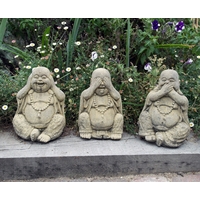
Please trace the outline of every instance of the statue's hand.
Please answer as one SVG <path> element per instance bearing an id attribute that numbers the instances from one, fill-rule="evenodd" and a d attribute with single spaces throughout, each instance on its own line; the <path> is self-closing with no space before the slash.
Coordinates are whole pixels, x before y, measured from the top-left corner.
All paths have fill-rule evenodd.
<path id="1" fill-rule="evenodd" d="M 31 89 L 31 86 L 32 74 L 30 74 L 27 81 L 27 84 L 26 84 L 29 89 Z"/>
<path id="2" fill-rule="evenodd" d="M 49 77 L 51 83 L 51 87 L 52 89 L 56 86 L 54 80 L 52 76 Z"/>
<path id="3" fill-rule="evenodd" d="M 107 89 L 108 87 L 109 91 L 112 87 L 112 84 L 109 78 L 108 77 L 104 77 L 104 83 Z"/>
<path id="4" fill-rule="evenodd" d="M 99 77 L 95 79 L 91 86 L 94 92 L 100 85 L 101 83 L 101 77 L 100 79 Z"/>
<path id="5" fill-rule="evenodd" d="M 164 84 L 162 88 L 161 89 L 161 90 L 163 93 L 165 95 L 172 91 L 173 90 L 173 86 L 169 84 Z"/>

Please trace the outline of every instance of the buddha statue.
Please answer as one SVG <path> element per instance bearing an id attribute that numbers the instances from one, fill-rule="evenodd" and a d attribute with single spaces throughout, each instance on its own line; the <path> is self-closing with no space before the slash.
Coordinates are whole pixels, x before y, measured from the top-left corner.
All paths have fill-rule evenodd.
<path id="1" fill-rule="evenodd" d="M 159 82 L 157 86 L 148 94 L 142 112 L 140 113 L 138 125 L 139 125 L 139 131 L 138 135 L 142 138 L 149 142 L 155 142 L 157 146 L 175 147 L 179 147 L 186 139 L 190 131 L 188 116 L 188 109 L 189 103 L 187 98 L 183 94 L 180 89 L 179 76 L 176 71 L 171 69 L 167 69 L 162 72 L 159 78 Z"/>
<path id="2" fill-rule="evenodd" d="M 26 84 L 17 94 L 17 100 L 18 106 L 17 110 L 13 119 L 13 126 L 15 131 L 17 135 L 26 140 L 37 141 L 42 143 L 46 143 L 57 138 L 61 135 L 66 123 L 65 118 L 64 109 L 65 95 L 55 84 L 52 76 L 48 68 L 44 67 L 37 67 L 32 69 L 32 72 L 29 77 Z"/>
<path id="3" fill-rule="evenodd" d="M 80 98 L 79 118 L 78 121 L 80 137 L 82 138 L 89 139 L 93 138 L 100 139 L 112 139 L 117 140 L 121 139 L 123 131 L 123 121 L 122 106 L 121 97 L 119 93 L 113 86 L 111 81 L 111 77 L 109 71 L 103 68 L 98 68 L 93 71 L 91 80 L 90 87 L 82 92 Z"/>

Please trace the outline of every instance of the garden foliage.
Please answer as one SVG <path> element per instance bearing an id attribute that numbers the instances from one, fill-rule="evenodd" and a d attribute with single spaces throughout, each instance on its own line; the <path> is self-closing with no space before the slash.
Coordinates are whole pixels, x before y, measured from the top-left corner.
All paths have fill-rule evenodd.
<path id="1" fill-rule="evenodd" d="M 101 67 L 108 69 L 110 71 L 114 87 L 120 92 L 123 104 L 124 124 L 124 129 L 130 133 L 135 134 L 138 129 L 137 121 L 147 95 L 152 88 L 156 85 L 161 71 L 168 68 L 175 69 L 179 73 L 182 93 L 189 99 L 189 111 L 188 113 L 191 126 L 195 133 L 198 133 L 200 126 L 200 100 L 199 96 L 200 90 L 200 34 L 198 26 L 193 26 L 193 19 L 150 19 L 142 18 L 138 19 L 110 18 L 58 19 L 41 19 L 2 19 L 1 23 L 0 37 L 5 39 L 0 45 L 0 51 L 6 52 L 13 57 L 9 61 L 9 66 L 3 63 L 0 65 L 0 123 L 10 123 L 15 113 L 17 107 L 16 94 L 25 84 L 32 68 L 39 66 L 44 66 L 50 69 L 57 85 L 66 95 L 65 109 L 67 124 L 68 126 L 77 127 L 77 121 L 79 106 L 80 95 L 82 91 L 89 87 L 91 75 L 94 69 Z"/>

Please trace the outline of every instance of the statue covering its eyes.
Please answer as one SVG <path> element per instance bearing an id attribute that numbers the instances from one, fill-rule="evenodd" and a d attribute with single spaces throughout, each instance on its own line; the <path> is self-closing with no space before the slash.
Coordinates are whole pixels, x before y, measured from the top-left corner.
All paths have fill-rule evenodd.
<path id="1" fill-rule="evenodd" d="M 88 139 L 92 138 L 117 139 L 121 139 L 123 131 L 123 123 L 122 106 L 121 97 L 119 93 L 113 86 L 111 82 L 111 79 L 109 71 L 103 68 L 99 68 L 94 70 L 92 74 L 91 82 L 90 87 L 82 92 L 80 99 L 79 117 L 78 121 L 80 137 Z"/>

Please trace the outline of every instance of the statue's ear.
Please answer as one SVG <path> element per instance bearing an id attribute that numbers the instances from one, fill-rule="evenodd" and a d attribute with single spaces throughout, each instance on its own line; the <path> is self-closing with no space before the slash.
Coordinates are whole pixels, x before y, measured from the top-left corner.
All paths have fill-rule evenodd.
<path id="1" fill-rule="evenodd" d="M 32 72 L 37 68 L 34 68 L 36 67 L 32 68 Z"/>

